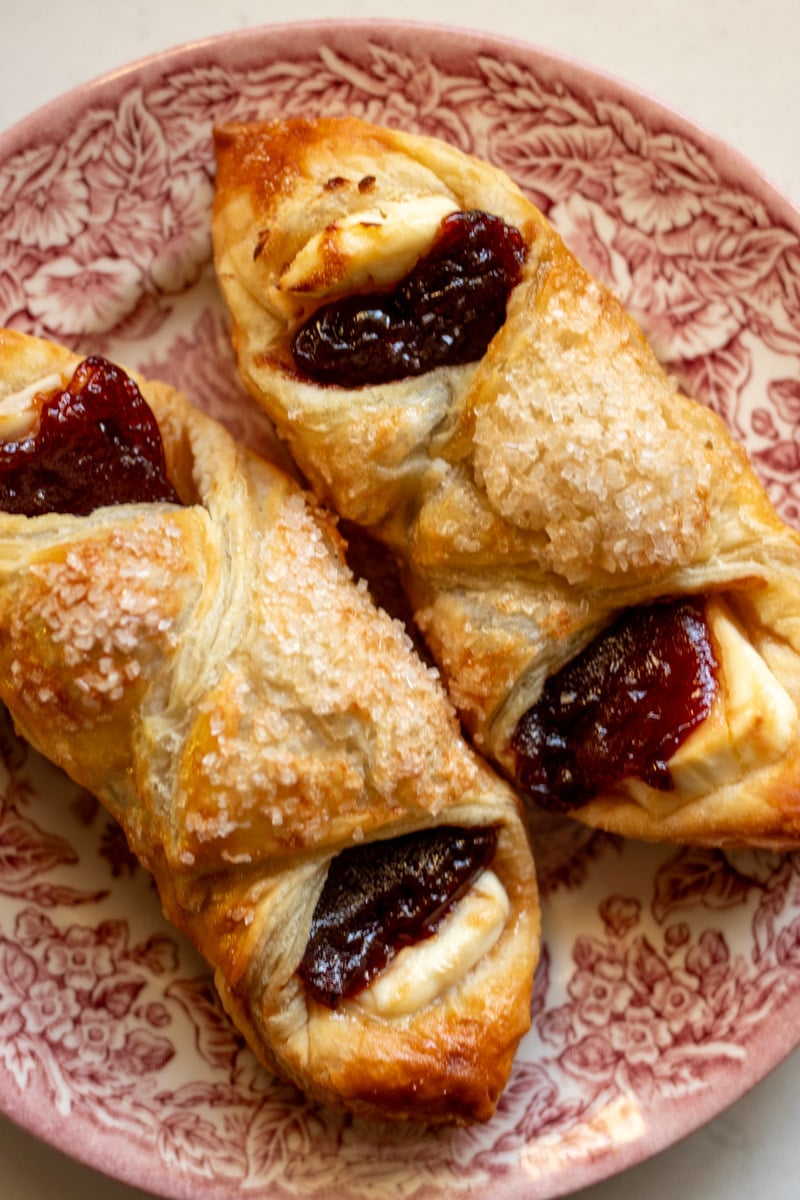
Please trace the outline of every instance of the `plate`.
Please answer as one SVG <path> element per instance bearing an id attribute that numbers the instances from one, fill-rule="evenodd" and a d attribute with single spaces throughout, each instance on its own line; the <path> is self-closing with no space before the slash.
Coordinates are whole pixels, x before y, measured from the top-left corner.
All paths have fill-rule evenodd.
<path id="1" fill-rule="evenodd" d="M 545 816 L 534 830 L 544 913 L 544 942 L 527 1035 L 495 1118 L 485 1126 L 442 1131 L 373 1126 L 313 1105 L 262 1071 L 227 1024 L 204 964 L 164 920 L 152 885 L 99 805 L 17 740 L 3 711 L 0 724 L 0 1108 L 19 1124 L 101 1171 L 165 1197 L 222 1200 L 245 1196 L 350 1200 L 485 1197 L 495 1200 L 545 1200 L 611 1175 L 676 1141 L 738 1098 L 800 1042 L 800 858 L 759 852 L 737 855 L 622 842 Z M 48 106 L 0 137 L 0 322 L 109 356 L 177 385 L 245 440 L 260 445 L 271 433 L 238 384 L 210 256 L 211 130 L 215 120 L 284 114 L 347 113 L 444 138 L 505 168 L 538 203 L 587 265 L 619 293 L 676 379 L 720 413 L 745 446 L 784 519 L 800 526 L 800 217 L 740 156 L 663 107 L 600 74 L 524 45 L 472 32 L 398 23 L 348 22 L 267 27 L 193 45 L 137 64 Z"/>

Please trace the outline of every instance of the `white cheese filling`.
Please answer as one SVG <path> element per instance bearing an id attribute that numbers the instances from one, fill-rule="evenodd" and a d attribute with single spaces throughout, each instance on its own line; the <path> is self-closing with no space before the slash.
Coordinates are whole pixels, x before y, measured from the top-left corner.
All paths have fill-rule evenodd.
<path id="1" fill-rule="evenodd" d="M 19 391 L 8 394 L 0 400 L 0 442 L 7 442 L 17 440 L 31 432 L 37 422 L 39 414 L 39 407 L 32 404 L 34 398 L 41 393 L 46 394 L 63 388 L 63 381 L 60 374 L 54 373 L 28 385 Z"/>
<path id="2" fill-rule="evenodd" d="M 360 291 L 372 286 L 387 286 L 403 278 L 435 241 L 443 218 L 459 209 L 453 201 L 441 194 L 392 202 L 387 202 L 376 208 L 350 213 L 310 238 L 281 273 L 277 290 L 290 297 L 328 299 Z"/>
<path id="3" fill-rule="evenodd" d="M 485 869 L 443 921 L 433 936 L 401 951 L 369 986 L 356 996 L 353 1003 L 376 1015 L 391 1018 L 403 1017 L 419 1011 L 461 980 L 496 943 L 508 919 L 510 904 L 505 888 L 494 872 Z"/>
<path id="4" fill-rule="evenodd" d="M 748 638 L 723 600 L 714 596 L 707 602 L 706 613 L 719 661 L 719 689 L 707 719 L 691 733 L 667 764 L 674 783 L 673 791 L 662 792 L 636 780 L 625 781 L 624 787 L 634 799 L 655 814 L 665 814 L 702 795 L 735 781 L 747 771 L 775 762 L 791 747 L 798 735 L 798 713 L 794 702 Z"/>

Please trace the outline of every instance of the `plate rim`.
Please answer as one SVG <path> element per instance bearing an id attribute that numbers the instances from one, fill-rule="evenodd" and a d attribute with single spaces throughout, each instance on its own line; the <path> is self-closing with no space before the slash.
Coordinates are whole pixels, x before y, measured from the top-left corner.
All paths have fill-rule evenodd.
<path id="1" fill-rule="evenodd" d="M 179 43 L 149 53 L 91 77 L 43 103 L 0 132 L 0 161 L 13 152 L 18 138 L 28 144 L 31 131 L 48 117 L 57 115 L 65 102 L 75 102 L 90 94 L 101 95 L 127 78 L 146 76 L 161 69 L 165 61 L 183 62 L 222 44 L 254 52 L 255 44 L 264 39 L 272 41 L 302 33 L 317 40 L 322 34 L 339 36 L 366 31 L 382 34 L 426 33 L 437 39 L 451 37 L 500 50 L 504 49 L 545 62 L 555 75 L 563 67 L 618 94 L 622 99 L 633 99 L 668 120 L 671 126 L 699 143 L 718 168 L 727 163 L 726 177 L 735 182 L 757 180 L 768 195 L 760 198 L 800 234 L 800 200 L 796 203 L 766 172 L 741 151 L 680 108 L 658 97 L 655 93 L 625 81 L 620 74 L 596 66 L 578 56 L 564 54 L 538 43 L 467 25 L 462 26 L 433 21 L 351 17 L 340 20 L 312 18 L 283 22 L 264 22 Z"/>

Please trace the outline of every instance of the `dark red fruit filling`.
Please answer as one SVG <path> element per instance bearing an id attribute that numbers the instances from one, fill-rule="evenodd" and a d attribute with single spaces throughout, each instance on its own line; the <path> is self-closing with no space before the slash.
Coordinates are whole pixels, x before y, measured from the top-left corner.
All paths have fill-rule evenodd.
<path id="1" fill-rule="evenodd" d="M 181 503 L 168 478 L 159 428 L 137 385 L 124 371 L 97 355 L 80 362 L 67 388 L 45 396 L 37 428 L 18 440 L 0 443 L 0 509 L 11 514 L 34 516 L 52 512 L 86 515 L 102 505 L 160 501 Z"/>
<path id="2" fill-rule="evenodd" d="M 520 718 L 511 743 L 516 755 L 516 779 L 525 792 L 551 811 L 572 811 L 624 778 L 637 778 L 662 791 L 674 787 L 667 763 L 686 738 L 708 715 L 716 692 L 718 667 L 702 601 L 689 598 L 629 610 L 574 660 L 549 679 L 538 702 Z"/>
<path id="3" fill-rule="evenodd" d="M 479 360 L 504 321 L 509 293 L 520 280 L 526 249 L 521 233 L 497 217 L 479 211 L 457 212 L 444 219 L 435 245 L 393 291 L 350 296 L 323 306 L 298 330 L 291 347 L 296 367 L 315 382 L 349 388 L 390 382 L 424 373 L 440 365 L 456 365 Z"/>
<path id="4" fill-rule="evenodd" d="M 308 942 L 298 972 L 309 993 L 320 1003 L 332 1009 L 364 988 L 402 948 L 431 937 L 450 908 L 464 895 L 481 870 L 490 863 L 496 851 L 497 833 L 494 828 L 465 829 L 458 827 L 443 827 L 349 849 L 334 858 L 314 913 Z"/>

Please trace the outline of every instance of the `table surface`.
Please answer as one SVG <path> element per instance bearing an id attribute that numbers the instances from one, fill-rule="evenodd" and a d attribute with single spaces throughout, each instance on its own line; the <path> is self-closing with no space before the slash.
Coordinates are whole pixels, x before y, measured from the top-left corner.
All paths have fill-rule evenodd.
<path id="1" fill-rule="evenodd" d="M 738 149 L 796 205 L 800 206 L 800 155 L 797 151 L 800 32 L 795 0 L 664 0 L 646 5 L 639 0 L 547 0 L 508 0 L 491 6 L 471 0 L 403 0 L 402 18 L 492 32 L 551 50 L 608 73 L 665 103 Z M 4 0 L 0 129 L 4 129 L 64 92 L 145 56 L 195 40 L 281 19 L 283 14 L 255 0 L 128 0 L 123 7 L 96 0 Z M 702 1195 L 705 1200 L 788 1200 L 798 1194 L 800 1143 L 793 1126 L 800 1107 L 800 1057 L 797 1052 L 742 1099 L 709 1124 L 647 1162 L 576 1194 L 572 1200 L 674 1200 L 681 1195 Z M 3 1196 L 16 1200 L 143 1200 L 147 1193 L 112 1181 L 58 1153 L 0 1116 L 0 1161 L 3 1165 Z M 396 5 L 355 0 L 301 0 L 290 13 L 294 20 L 398 18 Z"/>

